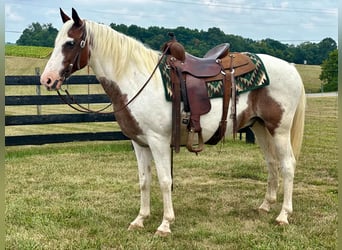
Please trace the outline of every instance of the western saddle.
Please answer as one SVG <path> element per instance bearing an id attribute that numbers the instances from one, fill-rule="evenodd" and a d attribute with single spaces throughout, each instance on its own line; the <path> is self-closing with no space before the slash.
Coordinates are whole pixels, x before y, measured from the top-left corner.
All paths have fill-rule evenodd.
<path id="1" fill-rule="evenodd" d="M 223 82 L 222 112 L 221 119 L 217 130 L 213 136 L 205 143 L 213 145 L 218 143 L 224 136 L 226 129 L 228 109 L 230 100 L 232 98 L 231 112 L 231 116 L 234 126 L 233 131 L 235 136 L 236 130 L 236 88 L 234 78 L 254 70 L 255 66 L 249 57 L 240 53 L 229 53 L 229 43 L 221 44 L 211 49 L 205 54 L 203 58 L 199 58 L 185 52 L 184 47 L 177 41 L 172 33 L 168 33 L 172 39 L 163 45 L 162 50 L 166 56 L 166 62 L 170 70 L 170 74 L 172 85 L 172 138 L 171 145 L 177 154 L 180 150 L 181 124 L 186 125 L 188 133 L 186 146 L 189 151 L 197 153 L 203 150 L 204 145 L 200 120 L 200 116 L 209 112 L 211 108 L 206 82 L 219 81 Z M 183 102 L 183 109 L 181 112 L 181 102 Z M 184 113 L 189 115 L 181 118 Z"/>

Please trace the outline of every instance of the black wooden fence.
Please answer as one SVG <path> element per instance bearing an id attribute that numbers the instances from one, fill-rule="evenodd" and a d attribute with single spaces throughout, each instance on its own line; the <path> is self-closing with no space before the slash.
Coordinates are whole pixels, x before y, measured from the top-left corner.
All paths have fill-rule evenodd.
<path id="1" fill-rule="evenodd" d="M 5 136 L 5 146 L 26 145 L 40 145 L 50 143 L 56 143 L 78 141 L 89 141 L 102 140 L 106 141 L 119 140 L 127 140 L 128 138 L 119 131 L 114 131 L 110 132 L 90 132 L 66 133 L 23 135 Z M 30 115 L 5 115 L 5 126 L 36 125 L 50 124 L 71 123 L 100 122 L 111 122 L 115 121 L 115 115 L 106 113 L 80 113 L 76 114 L 52 114 L 44 115 L 40 114 Z M 38 108 L 41 105 L 52 105 L 65 104 L 58 95 L 40 95 L 40 78 L 38 74 L 35 76 L 5 76 L 5 86 L 20 86 L 35 85 L 39 94 L 33 95 L 17 95 L 5 96 L 5 106 L 12 106 L 37 105 Z M 79 104 L 110 103 L 109 98 L 104 94 L 84 94 L 80 95 L 73 95 Z M 84 76 L 74 76 L 67 80 L 67 84 L 74 85 L 99 84 L 95 76 Z M 249 128 L 239 131 L 241 140 L 241 133 L 246 133 L 246 142 L 254 143 L 254 136 L 250 129 Z"/>
<path id="2" fill-rule="evenodd" d="M 10 136 L 5 137 L 5 146 L 24 145 L 39 145 L 49 143 L 55 143 L 77 141 L 110 140 L 124 140 L 129 139 L 119 131 L 115 131 L 111 132 L 93 132 L 53 134 L 26 135 Z M 80 113 L 78 114 L 73 114 L 23 115 L 5 115 L 5 125 L 9 126 L 53 124 L 64 123 L 104 122 L 112 122 L 116 120 L 113 114 L 91 113 Z M 5 105 L 9 106 L 38 105 L 49 105 L 64 104 L 60 97 L 57 95 L 25 95 L 5 96 Z M 38 90 L 40 87 L 40 77 L 38 76 L 5 76 L 5 82 L 6 86 L 19 86 L 36 85 Z M 79 104 L 108 103 L 110 102 L 106 94 L 86 94 L 82 95 L 73 95 Z M 66 83 L 72 85 L 83 84 L 97 84 L 98 82 L 95 76 L 73 76 Z"/>

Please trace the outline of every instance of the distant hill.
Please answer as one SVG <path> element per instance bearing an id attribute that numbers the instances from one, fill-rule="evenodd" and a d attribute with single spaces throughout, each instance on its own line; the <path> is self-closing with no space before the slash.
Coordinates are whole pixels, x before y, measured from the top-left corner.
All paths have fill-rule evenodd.
<path id="1" fill-rule="evenodd" d="M 24 46 L 12 45 L 6 44 L 5 47 L 5 55 L 8 56 L 30 57 L 33 58 L 45 58 L 49 57 L 53 50 L 53 48 L 49 47 L 28 46 Z"/>
<path id="2" fill-rule="evenodd" d="M 41 74 L 44 69 L 47 62 L 54 48 L 49 47 L 27 46 L 22 46 L 5 44 L 5 75 L 35 75 L 35 68 L 39 68 Z M 84 74 L 88 74 L 88 69 L 84 69 L 79 72 L 74 73 L 80 75 Z M 93 73 L 90 69 L 90 74 L 94 74 Z"/>
<path id="3" fill-rule="evenodd" d="M 5 52 L 6 55 L 5 60 L 5 75 L 35 75 L 35 68 L 39 68 L 41 74 L 44 69 L 49 57 L 52 52 L 53 48 L 45 47 L 23 46 L 9 45 L 5 45 Z M 319 76 L 321 71 L 321 67 L 317 65 L 305 65 L 297 64 L 296 67 L 300 74 L 303 80 L 305 86 L 306 92 L 312 93 L 319 92 L 321 87 L 321 81 L 319 80 Z M 88 74 L 88 69 L 86 68 L 74 74 L 80 75 L 84 75 Z M 93 74 L 91 68 L 89 74 Z"/>

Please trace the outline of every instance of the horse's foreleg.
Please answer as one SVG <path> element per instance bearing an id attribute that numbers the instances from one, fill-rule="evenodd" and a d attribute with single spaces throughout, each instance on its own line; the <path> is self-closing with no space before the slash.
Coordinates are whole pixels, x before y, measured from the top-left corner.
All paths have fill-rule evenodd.
<path id="1" fill-rule="evenodd" d="M 283 180 L 284 192 L 284 199 L 281 211 L 279 215 L 276 219 L 277 223 L 281 225 L 288 224 L 288 216 L 293 212 L 292 201 L 293 185 L 295 169 L 296 161 L 293 153 L 292 148 L 290 141 L 290 135 L 286 136 L 279 136 L 275 137 L 275 142 L 276 148 L 280 161 Z"/>
<path id="2" fill-rule="evenodd" d="M 172 180 L 171 171 L 171 149 L 167 140 L 165 141 L 159 140 L 161 141 L 155 141 L 155 143 L 151 144 L 151 149 L 156 166 L 159 181 L 163 199 L 163 204 L 164 208 L 163 219 L 161 224 L 157 230 L 156 235 L 165 236 L 169 235 L 171 232 L 170 228 L 170 224 L 174 221 L 175 217 L 173 207 L 171 193 Z"/>
<path id="3" fill-rule="evenodd" d="M 268 174 L 267 189 L 263 203 L 260 205 L 259 210 L 269 212 L 272 204 L 276 202 L 279 183 L 279 161 L 276 155 L 275 151 L 273 138 L 264 126 L 259 123 L 255 123 L 252 129 L 257 139 L 257 141 L 261 149 L 264 154 L 268 170 Z"/>
<path id="4" fill-rule="evenodd" d="M 150 197 L 151 175 L 151 167 L 152 155 L 149 147 L 142 147 L 136 143 L 132 141 L 134 148 L 138 164 L 139 176 L 139 181 L 141 197 L 140 210 L 138 215 L 135 220 L 130 223 L 129 230 L 139 229 L 144 227 L 143 221 L 150 215 Z"/>

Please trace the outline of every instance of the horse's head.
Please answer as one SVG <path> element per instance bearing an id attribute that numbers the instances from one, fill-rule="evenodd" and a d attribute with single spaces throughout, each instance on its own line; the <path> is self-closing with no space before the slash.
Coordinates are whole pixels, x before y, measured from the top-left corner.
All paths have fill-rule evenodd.
<path id="1" fill-rule="evenodd" d="M 61 18 L 64 24 L 59 32 L 55 41 L 55 47 L 40 79 L 41 83 L 46 86 L 48 90 L 58 90 L 61 86 L 66 78 L 67 78 L 74 72 L 85 67 L 88 63 L 90 55 L 89 47 L 89 43 L 86 38 L 86 34 L 85 21 L 80 19 L 76 11 L 72 8 L 72 19 L 60 9 Z"/>

